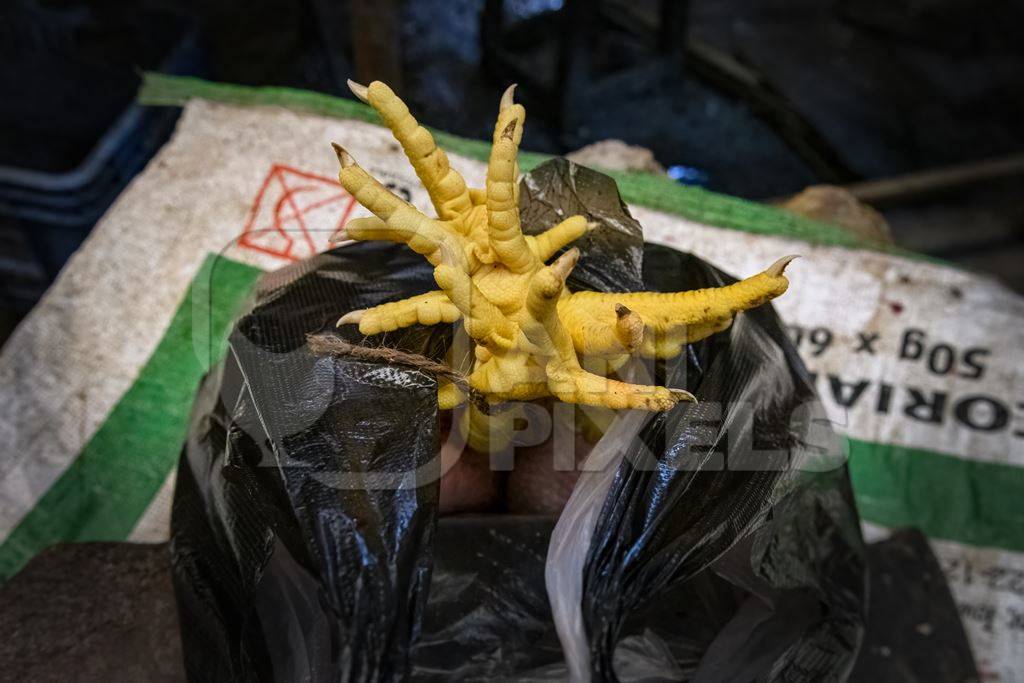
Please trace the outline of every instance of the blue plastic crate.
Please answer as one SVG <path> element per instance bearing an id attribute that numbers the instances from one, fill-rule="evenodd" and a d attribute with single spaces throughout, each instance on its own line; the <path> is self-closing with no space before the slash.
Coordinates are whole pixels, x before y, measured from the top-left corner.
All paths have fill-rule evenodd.
<path id="1" fill-rule="evenodd" d="M 139 25 L 150 25 L 161 38 L 155 45 L 144 33 L 133 37 L 149 61 L 126 63 L 115 59 L 132 59 L 132 45 L 116 56 L 90 54 L 87 40 L 104 44 L 95 38 L 97 18 L 86 5 L 46 8 L 30 2 L 19 2 L 0 8 L 0 57 L 6 61 L 0 69 L 0 86 L 13 96 L 3 120 L 9 137 L 23 122 L 27 139 L 19 152 L 8 152 L 0 165 L 0 232 L 20 231 L 33 263 L 16 263 L 12 257 L 0 264 L 0 307 L 29 308 L 41 290 L 24 287 L 23 273 L 41 269 L 48 284 L 119 194 L 169 138 L 180 111 L 167 108 L 144 108 L 134 103 L 135 72 L 147 67 L 168 73 L 202 75 L 203 60 L 194 23 L 188 17 L 159 11 L 134 15 L 131 20 Z M 60 127 L 61 120 L 78 124 L 74 107 L 51 111 L 64 102 L 81 102 L 92 130 L 85 123 L 62 140 L 55 129 L 52 149 L 47 148 L 46 126 Z M 87 81 L 90 76 L 101 80 L 106 73 L 116 73 L 117 92 L 105 92 Z M 50 72 L 44 85 L 25 80 L 36 67 Z M 64 154 L 67 170 L 55 168 Z M 84 142 L 88 153 L 74 155 Z M 153 52 L 161 55 L 153 62 Z"/>

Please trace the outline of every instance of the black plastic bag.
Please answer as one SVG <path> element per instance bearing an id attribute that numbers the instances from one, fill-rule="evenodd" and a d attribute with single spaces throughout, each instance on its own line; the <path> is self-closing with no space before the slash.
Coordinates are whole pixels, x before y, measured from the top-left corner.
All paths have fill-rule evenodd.
<path id="1" fill-rule="evenodd" d="M 591 457 L 609 457 L 612 467 L 583 475 L 552 536 L 552 520 L 507 516 L 437 519 L 439 437 L 435 379 L 411 368 L 312 354 L 305 342 L 309 333 L 337 334 L 354 343 L 379 344 L 440 358 L 452 342 L 452 328 L 418 326 L 364 341 L 352 327 L 333 328 L 340 313 L 435 289 L 429 264 L 403 246 L 362 244 L 336 250 L 263 277 L 252 306 L 232 331 L 227 359 L 203 381 L 179 470 L 173 517 L 173 561 L 188 673 L 192 680 L 563 680 L 571 673 L 596 680 L 842 680 L 849 671 L 863 632 L 866 577 L 858 522 L 837 443 L 822 419 L 806 373 L 770 306 L 742 314 L 730 329 L 687 348 L 683 361 L 648 367 L 655 380 L 690 389 L 702 401 L 664 414 L 620 414 Z M 606 291 L 679 290 L 726 283 L 731 279 L 695 257 L 643 243 L 639 226 L 623 207 L 610 178 L 556 159 L 524 178 L 521 196 L 523 222 L 533 233 L 578 212 L 601 224 L 579 243 L 584 254 L 569 285 Z M 558 600 L 549 607 L 546 584 Z"/>

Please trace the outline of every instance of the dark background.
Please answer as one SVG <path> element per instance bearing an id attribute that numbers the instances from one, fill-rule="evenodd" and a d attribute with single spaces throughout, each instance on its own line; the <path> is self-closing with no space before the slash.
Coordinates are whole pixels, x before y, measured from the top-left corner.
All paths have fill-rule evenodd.
<path id="1" fill-rule="evenodd" d="M 176 110 L 150 111 L 129 126 L 121 118 L 132 103 L 142 70 L 161 70 L 244 84 L 293 86 L 350 98 L 345 79 L 389 81 L 426 124 L 468 137 L 488 138 L 497 99 L 507 83 L 519 82 L 518 98 L 530 112 L 524 148 L 562 154 L 594 141 L 613 137 L 649 148 L 663 167 L 685 166 L 709 188 L 761 201 L 782 198 L 815 183 L 846 184 L 966 165 L 968 180 L 916 192 L 900 192 L 878 202 L 897 244 L 991 274 L 1024 292 L 1024 163 L 1024 3 L 989 0 L 867 0 L 862 2 L 699 0 L 689 2 L 546 0 L 149 0 L 142 2 L 6 0 L 0 11 L 0 279 L 0 341 L 30 308 L 123 185 L 170 133 Z M 117 170 L 85 168 L 104 135 L 116 149 Z M 42 191 L 25 178 L 26 170 L 79 183 Z M 973 165 L 1013 157 L 994 177 L 971 180 Z"/>

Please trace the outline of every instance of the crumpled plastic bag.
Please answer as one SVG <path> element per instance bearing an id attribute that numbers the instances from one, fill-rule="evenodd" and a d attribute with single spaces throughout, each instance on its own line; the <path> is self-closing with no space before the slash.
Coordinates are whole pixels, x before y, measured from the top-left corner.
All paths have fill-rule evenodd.
<path id="1" fill-rule="evenodd" d="M 364 341 L 353 326 L 334 328 L 340 313 L 435 289 L 429 264 L 409 249 L 393 245 L 349 245 L 265 276 L 230 336 L 228 356 L 201 385 L 179 469 L 172 521 L 172 558 L 190 680 L 566 680 L 842 680 L 850 670 L 864 629 L 866 581 L 864 549 L 841 450 L 814 396 L 809 378 L 770 305 L 739 315 L 731 329 L 688 347 L 678 360 L 629 370 L 695 392 L 700 404 L 681 404 L 666 414 L 622 412 L 596 446 L 560 520 L 507 515 L 437 518 L 440 439 L 434 377 L 399 366 L 310 353 L 307 334 L 335 334 L 352 343 L 379 344 L 441 359 L 453 341 L 452 328 L 417 326 Z M 525 176 L 521 190 L 523 224 L 534 233 L 578 212 L 601 225 L 579 242 L 583 255 L 569 286 L 610 291 L 681 290 L 727 283 L 733 279 L 695 257 L 643 242 L 640 227 L 625 209 L 610 178 L 557 159 Z"/>

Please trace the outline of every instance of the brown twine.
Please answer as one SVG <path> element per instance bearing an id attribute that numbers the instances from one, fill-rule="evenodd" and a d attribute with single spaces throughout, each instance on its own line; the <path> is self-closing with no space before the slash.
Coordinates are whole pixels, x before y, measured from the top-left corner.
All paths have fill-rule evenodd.
<path id="1" fill-rule="evenodd" d="M 382 362 L 412 368 L 445 379 L 450 382 L 466 395 L 471 403 L 483 413 L 488 414 L 490 406 L 483 394 L 470 386 L 467 377 L 449 366 L 422 355 L 411 353 L 388 347 L 372 347 L 353 344 L 338 337 L 324 334 L 309 334 L 307 338 L 310 350 L 314 355 L 345 356 L 375 362 Z"/>

